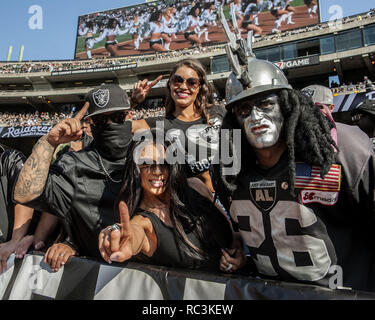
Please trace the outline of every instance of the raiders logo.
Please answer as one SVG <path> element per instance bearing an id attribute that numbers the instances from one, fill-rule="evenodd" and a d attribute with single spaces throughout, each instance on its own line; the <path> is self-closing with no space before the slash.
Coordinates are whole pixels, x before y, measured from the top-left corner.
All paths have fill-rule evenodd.
<path id="1" fill-rule="evenodd" d="M 105 107 L 108 104 L 109 100 L 109 91 L 108 89 L 102 90 L 104 89 L 99 89 L 99 90 L 93 93 L 93 100 L 96 105 L 101 108 Z"/>
<path id="2" fill-rule="evenodd" d="M 315 90 L 314 90 L 310 88 L 306 88 L 300 91 L 302 92 L 302 93 L 307 96 L 311 98 L 314 96 Z"/>
<path id="3" fill-rule="evenodd" d="M 265 210 L 269 210 L 274 206 L 276 198 L 276 181 L 272 181 L 263 180 L 255 182 L 251 182 L 249 186 L 250 194 L 254 203 L 261 209 Z"/>

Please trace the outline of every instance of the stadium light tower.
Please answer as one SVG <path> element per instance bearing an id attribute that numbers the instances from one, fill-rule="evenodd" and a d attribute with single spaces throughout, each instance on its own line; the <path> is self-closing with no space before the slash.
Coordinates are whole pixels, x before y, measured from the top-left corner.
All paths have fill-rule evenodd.
<path id="1" fill-rule="evenodd" d="M 19 57 L 18 62 L 21 62 L 23 60 L 24 46 L 23 44 L 20 49 Z"/>
<path id="2" fill-rule="evenodd" d="M 11 58 L 13 47 L 14 46 L 10 45 L 8 51 L 7 62 L 9 62 Z"/>

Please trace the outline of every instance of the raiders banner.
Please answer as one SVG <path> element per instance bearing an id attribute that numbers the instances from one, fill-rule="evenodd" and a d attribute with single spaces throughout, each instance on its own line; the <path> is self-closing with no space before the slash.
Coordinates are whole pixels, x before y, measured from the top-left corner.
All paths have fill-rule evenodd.
<path id="1" fill-rule="evenodd" d="M 83 69 L 66 70 L 62 71 L 52 71 L 51 74 L 52 76 L 61 75 L 81 74 L 85 73 L 104 72 L 120 70 L 128 69 L 137 67 L 137 63 L 131 63 L 129 64 L 124 64 L 116 66 L 110 67 L 89 68 Z"/>
<path id="2" fill-rule="evenodd" d="M 11 138 L 30 137 L 38 137 L 43 136 L 49 132 L 52 128 L 54 126 L 50 125 L 43 125 L 41 126 L 36 126 L 14 127 L 0 127 L 0 138 Z"/>
<path id="3" fill-rule="evenodd" d="M 8 260 L 8 269 L 0 275 L 0 300 L 36 300 L 63 299 L 74 300 L 78 299 L 93 300 L 260 300 L 334 300 L 350 300 L 375 299 L 375 294 L 350 290 L 333 290 L 326 288 L 301 284 L 279 282 L 270 280 L 266 281 L 239 275 L 228 275 L 221 273 L 210 273 L 181 269 L 175 269 L 135 263 L 110 265 L 87 259 L 74 257 L 63 267 L 58 272 L 52 273 L 48 265 L 43 263 L 43 256 L 35 253 L 26 255 L 22 260 L 14 259 L 14 253 Z"/>
<path id="4" fill-rule="evenodd" d="M 375 99 L 375 91 L 372 91 L 368 92 L 363 92 L 346 95 L 340 95 L 334 96 L 334 103 L 335 107 L 333 111 L 334 112 L 341 112 L 350 111 L 356 109 L 360 103 L 367 99 Z"/>

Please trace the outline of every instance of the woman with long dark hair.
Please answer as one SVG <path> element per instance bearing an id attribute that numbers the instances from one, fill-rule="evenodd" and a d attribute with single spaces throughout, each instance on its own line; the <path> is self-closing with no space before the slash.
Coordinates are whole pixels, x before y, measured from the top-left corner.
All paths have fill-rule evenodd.
<path id="1" fill-rule="evenodd" d="M 189 183 L 183 171 L 178 163 L 169 164 L 175 147 L 173 142 L 155 129 L 151 129 L 144 139 L 135 139 L 128 150 L 124 170 L 124 176 L 122 188 L 115 206 L 115 211 L 119 214 L 121 223 L 107 227 L 99 234 L 99 249 L 103 258 L 109 263 L 113 261 L 122 262 L 134 257 L 134 260 L 158 265 L 199 269 L 219 270 L 222 248 L 229 248 L 232 244 L 232 233 L 229 222 L 223 213 L 215 207 L 209 199 L 210 193 L 203 183 L 196 179 Z"/>
<path id="2" fill-rule="evenodd" d="M 220 123 L 224 112 L 223 108 L 214 105 L 213 90 L 207 79 L 206 72 L 204 68 L 198 60 L 192 59 L 184 59 L 177 63 L 171 71 L 166 88 L 166 114 L 165 118 L 150 118 L 133 122 L 133 131 L 141 128 L 146 130 L 150 127 L 155 127 L 162 123 L 165 131 L 175 141 L 178 146 L 179 158 L 183 160 L 183 167 L 186 173 L 187 177 L 198 177 L 214 192 L 209 172 L 210 166 L 218 147 Z M 146 79 L 135 84 L 131 99 L 133 106 L 141 103 L 145 100 L 150 88 Z"/>

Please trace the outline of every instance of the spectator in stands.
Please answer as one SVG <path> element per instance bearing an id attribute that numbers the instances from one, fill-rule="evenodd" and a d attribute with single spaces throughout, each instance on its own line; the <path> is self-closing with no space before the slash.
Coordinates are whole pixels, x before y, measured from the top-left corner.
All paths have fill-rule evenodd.
<path id="1" fill-rule="evenodd" d="M 15 202 L 26 204 L 31 207 L 56 215 L 61 218 L 66 232 L 72 244 L 72 248 L 81 255 L 100 258 L 97 243 L 99 232 L 106 226 L 114 223 L 113 206 L 115 199 L 121 188 L 122 172 L 126 150 L 132 138 L 131 129 L 131 121 L 125 121 L 126 111 L 131 107 L 126 93 L 118 85 L 110 84 L 104 84 L 88 92 L 86 97 L 87 101 L 75 118 L 65 119 L 59 123 L 45 136 L 40 138 L 19 176 L 14 193 Z M 68 152 L 64 154 L 50 167 L 51 160 L 56 147 L 60 144 L 79 139 L 82 135 L 81 121 L 87 110 L 94 142 L 90 147 L 78 152 Z M 57 264 L 63 262 L 64 254 L 58 257 Z M 73 250 L 69 250 L 66 254 L 72 254 Z"/>
<path id="2" fill-rule="evenodd" d="M 375 100 L 368 99 L 358 105 L 356 109 L 352 113 L 353 121 L 355 125 L 356 125 L 370 137 L 375 147 Z"/>
<path id="3" fill-rule="evenodd" d="M 26 253 L 32 245 L 37 251 L 47 246 L 48 249 L 45 255 L 45 263 L 48 263 L 51 267 L 52 271 L 58 271 L 61 265 L 63 265 L 67 262 L 69 258 L 77 253 L 77 250 L 69 240 L 65 234 L 64 230 L 61 230 L 59 234 L 57 234 L 56 229 L 61 226 L 57 217 L 46 212 L 43 212 L 41 216 L 34 234 L 26 236 L 21 240 L 19 242 L 16 249 L 16 257 L 21 259 Z M 89 146 L 93 141 L 90 124 L 88 119 L 81 120 L 83 134 L 79 140 L 59 145 L 55 151 L 52 160 L 52 164 L 63 154 L 67 152 L 79 151 Z M 56 242 L 49 249 L 48 247 L 51 241 Z M 59 259 L 59 255 L 63 255 L 63 259 Z"/>
<path id="4" fill-rule="evenodd" d="M 366 76 L 364 76 L 364 82 L 366 91 L 369 92 L 374 90 L 374 86 L 371 80 Z"/>
<path id="5" fill-rule="evenodd" d="M 334 142 L 330 134 L 331 124 L 320 110 L 307 97 L 291 87 L 280 69 L 267 61 L 249 58 L 244 66 L 252 81 L 250 87 L 245 87 L 232 72 L 227 83 L 228 112 L 223 121 L 222 129 L 241 130 L 242 140 L 241 146 L 230 141 L 241 169 L 237 174 L 223 175 L 224 163 L 215 167 L 215 189 L 231 214 L 234 226 L 241 234 L 260 277 L 295 282 L 301 282 L 335 288 L 344 287 L 368 291 L 375 291 L 374 256 L 375 252 L 374 219 L 375 158 L 369 138 L 355 127 L 337 123 L 338 143 Z M 338 267 L 341 275 L 334 277 Z"/>
<path id="6" fill-rule="evenodd" d="M 167 131 L 179 141 L 179 155 L 185 159 L 185 165 L 183 166 L 188 177 L 198 177 L 214 192 L 209 172 L 210 162 L 219 146 L 217 145 L 220 125 L 210 126 L 205 116 L 207 108 L 213 108 L 212 113 L 216 110 L 219 112 L 220 108 L 214 105 L 213 92 L 212 88 L 207 79 L 206 71 L 197 59 L 184 59 L 177 63 L 171 71 L 169 79 L 167 83 L 166 108 L 166 117 L 150 118 L 143 120 L 132 122 L 137 129 L 140 126 L 146 129 L 156 127 L 158 121 L 162 121 L 165 131 Z M 143 102 L 147 95 L 148 91 L 146 92 L 143 86 L 147 84 L 147 79 L 136 83 L 134 88 L 131 99 L 134 106 Z M 198 156 L 197 150 L 202 147 L 207 151 L 205 156 Z M 191 154 L 190 150 L 194 150 L 196 154 Z M 185 144 L 185 136 L 187 140 Z"/>
<path id="7" fill-rule="evenodd" d="M 17 150 L 9 149 L 5 150 L 0 144 L 0 189 L 0 244 L 0 273 L 4 272 L 7 268 L 7 261 L 9 257 L 16 249 L 18 243 L 26 234 L 30 226 L 33 214 L 33 210 L 22 205 L 14 205 L 12 198 L 12 192 L 18 175 L 23 165 L 25 158 L 23 154 Z"/>
<path id="8" fill-rule="evenodd" d="M 333 96 L 332 92 L 329 88 L 319 85 L 311 85 L 304 88 L 300 91 L 309 97 L 310 97 L 315 106 L 319 107 L 320 109 L 325 115 L 330 122 L 331 128 L 331 136 L 337 144 L 337 131 L 336 124 L 332 116 L 332 113 L 335 107 L 333 100 Z"/>
<path id="9" fill-rule="evenodd" d="M 311 98 L 314 104 L 321 107 L 323 112 L 327 114 L 332 113 L 334 109 L 333 96 L 332 92 L 329 88 L 319 85 L 311 85 L 306 87 L 301 90 L 303 93 Z"/>
<path id="10" fill-rule="evenodd" d="M 221 248 L 229 248 L 232 244 L 232 234 L 229 222 L 223 213 L 214 206 L 211 200 L 212 196 L 209 190 L 199 179 L 195 178 L 189 182 L 179 164 L 169 164 L 167 151 L 175 143 L 166 139 L 157 140 L 157 130 L 152 129 L 145 141 L 140 139 L 132 143 L 128 150 L 126 158 L 124 177 L 120 195 L 115 207 L 118 208 L 121 223 L 107 227 L 99 234 L 99 249 L 104 260 L 109 263 L 113 261 L 122 262 L 131 258 L 155 265 L 200 269 L 219 270 L 220 259 L 222 254 Z M 163 132 L 158 133 L 163 136 Z"/>

